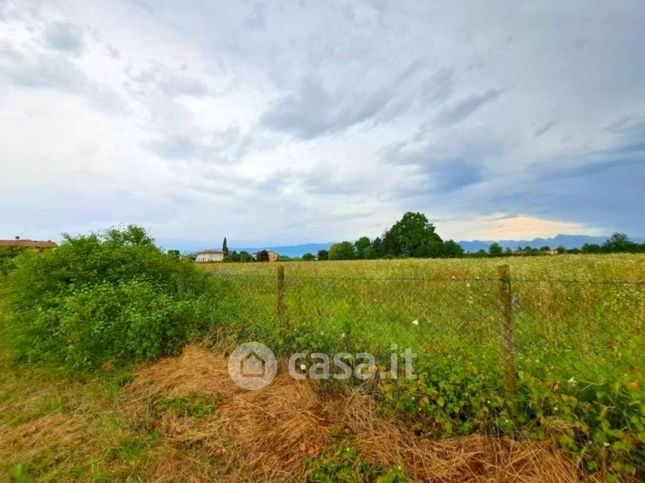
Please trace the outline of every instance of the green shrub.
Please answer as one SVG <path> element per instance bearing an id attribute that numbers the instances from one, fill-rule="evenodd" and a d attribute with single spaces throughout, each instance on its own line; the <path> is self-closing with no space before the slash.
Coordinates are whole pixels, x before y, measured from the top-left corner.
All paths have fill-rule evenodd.
<path id="1" fill-rule="evenodd" d="M 308 481 L 320 483 L 334 483 L 338 482 L 349 483 L 374 482 L 379 483 L 404 483 L 408 481 L 401 467 L 397 465 L 389 469 L 380 468 L 361 459 L 349 441 L 341 441 L 339 445 L 333 446 L 320 456 L 313 458 L 308 462 L 309 470 Z"/>
<path id="2" fill-rule="evenodd" d="M 645 408 L 642 403 L 645 394 L 636 381 L 625 380 L 590 384 L 569 379 L 540 379 L 521 372 L 516 400 L 510 405 L 505 399 L 501 388 L 494 375 L 488 375 L 473 366 L 451 366 L 438 364 L 421 370 L 417 380 L 402 379 L 380 381 L 378 393 L 384 407 L 422 433 L 434 437 L 449 437 L 477 432 L 516 437 L 530 436 L 535 439 L 553 439 L 567 452 L 579 458 L 589 471 L 601 470 L 608 474 L 628 474 L 642 476 L 645 472 Z"/>
<path id="3" fill-rule="evenodd" d="M 10 272 L 14 265 L 14 259 L 26 250 L 24 247 L 16 246 L 12 246 L 8 247 L 0 247 L 0 276 L 5 275 Z"/>
<path id="4" fill-rule="evenodd" d="M 149 359 L 178 352 L 188 340 L 208 326 L 210 306 L 213 302 L 212 282 L 189 262 L 183 262 L 162 252 L 140 227 L 130 226 L 122 230 L 113 229 L 101 234 L 76 237 L 65 236 L 65 240 L 58 248 L 42 253 L 25 253 L 15 259 L 15 267 L 6 279 L 7 327 L 23 359 L 61 361 L 75 368 L 97 367 L 106 362 L 120 363 Z"/>

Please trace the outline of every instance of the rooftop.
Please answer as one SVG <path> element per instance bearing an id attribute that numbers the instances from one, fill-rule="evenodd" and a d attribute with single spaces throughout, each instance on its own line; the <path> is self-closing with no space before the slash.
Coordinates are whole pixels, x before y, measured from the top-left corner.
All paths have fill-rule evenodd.
<path id="1" fill-rule="evenodd" d="M 17 238 L 13 240 L 0 240 L 0 247 L 16 247 L 39 248 L 53 248 L 57 246 L 57 244 L 51 240 L 43 241 L 37 241 Z"/>

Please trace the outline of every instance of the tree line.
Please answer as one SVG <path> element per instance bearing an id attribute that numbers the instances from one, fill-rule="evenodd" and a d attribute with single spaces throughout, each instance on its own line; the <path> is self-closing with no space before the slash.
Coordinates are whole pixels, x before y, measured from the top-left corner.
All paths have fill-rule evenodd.
<path id="1" fill-rule="evenodd" d="M 562 246 L 553 249 L 548 246 L 538 247 L 519 247 L 515 250 L 503 247 L 497 243 L 492 243 L 487 250 L 482 249 L 476 252 L 466 252 L 455 240 L 443 240 L 436 231 L 435 227 L 422 212 L 407 212 L 397 222 L 380 236 L 373 239 L 363 236 L 353 242 L 345 241 L 332 244 L 328 250 L 319 250 L 317 254 L 307 253 L 298 258 L 279 256 L 278 261 L 302 260 L 307 261 L 380 259 L 397 258 L 474 258 L 516 256 L 536 256 L 551 255 L 555 253 L 562 254 L 645 253 L 645 243 L 641 244 L 634 242 L 624 233 L 615 233 L 602 244 L 585 244 L 580 248 L 567 249 Z M 246 251 L 229 251 L 225 237 L 221 248 L 224 254 L 224 262 L 269 262 L 269 255 L 265 249 L 254 256 Z"/>
<path id="2" fill-rule="evenodd" d="M 515 256 L 535 256 L 550 255 L 555 252 L 558 254 L 599 254 L 622 253 L 645 253 L 645 243 L 640 244 L 632 241 L 625 233 L 615 233 L 602 244 L 592 244 L 586 243 L 582 247 L 568 249 L 563 246 L 560 246 L 554 249 L 548 246 L 537 248 L 529 246 L 519 247 L 514 251 L 509 248 L 503 248 L 497 243 L 491 244 L 488 250 L 482 250 L 472 253 L 468 253 L 464 256 L 471 257 L 492 257 Z"/>
<path id="3" fill-rule="evenodd" d="M 398 222 L 385 231 L 383 235 L 372 240 L 364 236 L 354 242 L 346 241 L 332 244 L 329 250 L 318 250 L 317 257 L 310 253 L 303 255 L 302 260 L 342 260 L 392 258 L 456 258 L 469 257 L 473 258 L 515 256 L 537 256 L 550 255 L 554 253 L 565 254 L 645 253 L 645 243 L 641 244 L 634 242 L 624 233 L 614 233 L 604 244 L 585 244 L 580 248 L 567 249 L 562 246 L 553 249 L 548 246 L 537 248 L 528 246 L 519 248 L 514 251 L 509 248 L 504 248 L 497 243 L 492 243 L 487 250 L 468 253 L 456 242 L 452 240 L 444 241 L 436 232 L 434 225 L 421 213 L 406 212 Z"/>
<path id="4" fill-rule="evenodd" d="M 329 250 L 319 250 L 318 255 L 318 260 L 340 260 L 363 259 L 396 258 L 454 258 L 464 256 L 464 250 L 459 244 L 452 240 L 444 241 L 437 233 L 434 226 L 423 213 L 406 212 L 401 219 L 388 229 L 382 235 L 371 240 L 365 235 L 354 242 L 346 241 L 332 244 Z M 313 254 L 305 254 L 303 258 L 313 258 Z"/>

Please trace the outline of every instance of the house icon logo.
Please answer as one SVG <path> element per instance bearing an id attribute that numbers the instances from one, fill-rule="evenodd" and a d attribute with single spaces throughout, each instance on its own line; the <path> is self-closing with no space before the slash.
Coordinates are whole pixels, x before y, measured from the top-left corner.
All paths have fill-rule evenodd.
<path id="1" fill-rule="evenodd" d="M 228 367 L 229 375 L 234 382 L 240 387 L 250 390 L 256 390 L 264 387 L 271 383 L 277 372 L 277 361 L 272 351 L 266 345 L 256 342 L 250 342 L 238 346 L 230 355 L 228 361 Z"/>

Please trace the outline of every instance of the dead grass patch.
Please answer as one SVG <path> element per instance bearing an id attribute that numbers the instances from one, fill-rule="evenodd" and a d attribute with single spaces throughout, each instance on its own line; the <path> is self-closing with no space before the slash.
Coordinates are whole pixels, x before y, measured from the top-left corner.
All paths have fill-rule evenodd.
<path id="1" fill-rule="evenodd" d="M 79 444 L 84 438 L 86 422 L 82 417 L 68 414 L 49 414 L 12 428 L 0 428 L 0 460 L 6 461 L 28 459 L 45 454 L 54 448 L 63 446 L 68 447 Z"/>
<path id="2" fill-rule="evenodd" d="M 570 482 L 580 481 L 581 476 L 574 464 L 550 445 L 477 435 L 452 439 L 434 440 L 418 437 L 395 422 L 384 418 L 372 398 L 357 391 L 349 391 L 326 398 L 308 381 L 296 381 L 281 371 L 271 385 L 259 391 L 243 391 L 228 378 L 226 358 L 191 345 L 180 357 L 165 359 L 140 372 L 126 391 L 136 414 L 142 415 L 151 398 L 162 395 L 179 396 L 197 392 L 213 395 L 218 403 L 216 413 L 198 421 L 169 414 L 162 415 L 159 425 L 165 436 L 178 450 L 198 446 L 217 461 L 222 471 L 218 481 L 304 481 L 307 477 L 307 460 L 321 454 L 333 441 L 332 428 L 344 428 L 361 458 L 368 462 L 386 468 L 400 463 L 411 481 L 440 481 L 444 482 L 479 481 Z M 160 462 L 156 469 L 157 478 L 161 480 L 200 481 L 201 477 L 186 469 L 198 464 L 179 452 L 174 457 Z"/>

